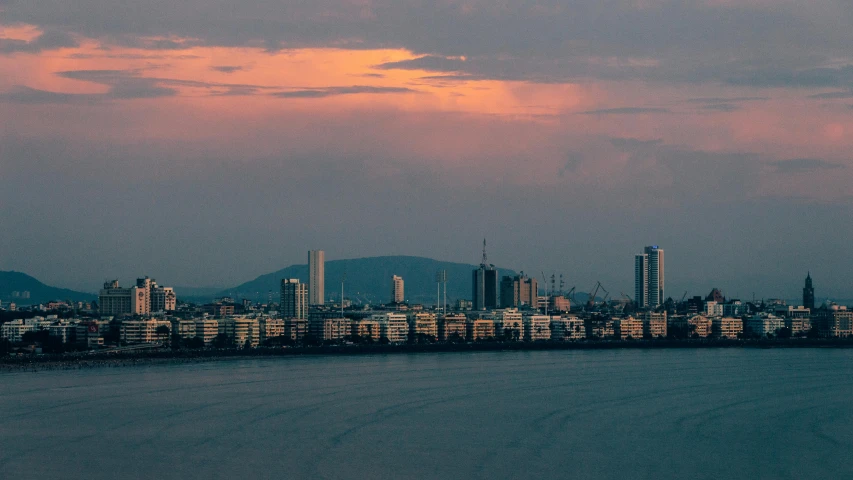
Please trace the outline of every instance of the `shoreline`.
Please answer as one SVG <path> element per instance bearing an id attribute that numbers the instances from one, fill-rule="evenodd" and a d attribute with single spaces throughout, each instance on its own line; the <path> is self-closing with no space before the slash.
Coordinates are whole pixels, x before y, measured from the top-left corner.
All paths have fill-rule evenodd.
<path id="1" fill-rule="evenodd" d="M 634 349 L 756 348 L 853 348 L 853 339 L 780 339 L 716 340 L 645 340 L 611 341 L 547 342 L 488 342 L 453 344 L 393 345 L 343 345 L 303 347 L 239 349 L 163 350 L 132 353 L 128 352 L 110 353 L 89 352 L 54 355 L 50 354 L 0 357 L 0 373 L 51 370 L 73 370 L 95 368 L 129 367 L 141 365 L 176 364 L 193 364 L 235 359 L 240 359 L 318 355 L 352 356 L 357 355 L 441 353 L 512 351 L 591 350 Z"/>

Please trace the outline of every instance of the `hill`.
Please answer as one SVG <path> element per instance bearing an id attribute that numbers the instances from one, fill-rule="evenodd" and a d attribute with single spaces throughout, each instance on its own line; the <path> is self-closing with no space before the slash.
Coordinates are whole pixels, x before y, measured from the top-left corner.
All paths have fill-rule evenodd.
<path id="1" fill-rule="evenodd" d="M 88 301 L 95 300 L 97 295 L 49 286 L 24 273 L 12 271 L 0 271 L 0 298 L 4 303 L 13 302 L 19 305 L 25 305 L 43 303 L 55 300 Z M 29 298 L 24 298 L 25 292 L 29 292 Z M 13 292 L 18 292 L 18 296 L 13 296 Z"/>
<path id="2" fill-rule="evenodd" d="M 396 274 L 404 279 L 406 300 L 412 303 L 434 304 L 436 300 L 436 271 L 447 270 L 447 302 L 452 302 L 459 298 L 471 299 L 472 270 L 478 267 L 474 265 L 449 262 L 414 256 L 383 256 L 356 259 L 333 260 L 325 262 L 325 293 L 328 300 L 340 298 L 341 279 L 346 275 L 344 296 L 356 302 L 376 304 L 389 302 L 391 298 L 391 277 Z M 278 301 L 281 278 L 296 278 L 303 282 L 308 282 L 308 264 L 291 266 L 262 276 L 238 286 L 219 292 L 218 296 L 229 296 L 237 300 L 245 298 L 255 301 L 266 301 L 271 292 L 273 301 Z M 498 268 L 499 276 L 516 274 L 513 270 Z M 212 297 L 206 297 L 203 301 L 210 301 Z"/>

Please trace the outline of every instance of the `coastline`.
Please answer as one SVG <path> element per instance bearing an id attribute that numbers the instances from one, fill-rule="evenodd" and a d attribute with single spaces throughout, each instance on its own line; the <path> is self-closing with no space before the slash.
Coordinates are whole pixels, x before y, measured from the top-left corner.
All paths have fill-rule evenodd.
<path id="1" fill-rule="evenodd" d="M 237 359 L 323 355 L 349 356 L 360 355 L 514 351 L 579 350 L 717 348 L 853 348 L 853 339 L 761 339 L 739 340 L 645 340 L 611 341 L 547 342 L 485 342 L 452 344 L 342 345 L 303 347 L 238 349 L 169 350 L 138 352 L 104 353 L 92 352 L 52 355 L 9 356 L 0 358 L 0 373 L 52 370 L 73 370 L 95 368 L 129 367 L 143 365 L 204 363 L 232 359 Z"/>

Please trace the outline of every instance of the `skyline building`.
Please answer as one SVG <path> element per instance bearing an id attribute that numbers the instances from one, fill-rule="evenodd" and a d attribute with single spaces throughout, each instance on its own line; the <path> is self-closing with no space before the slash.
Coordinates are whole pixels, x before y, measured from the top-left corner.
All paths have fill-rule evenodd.
<path id="1" fill-rule="evenodd" d="M 536 308 L 538 301 L 538 283 L 536 279 L 527 276 L 523 274 L 513 276 L 503 276 L 500 285 L 500 304 L 502 308 L 518 308 L 524 306 Z"/>
<path id="2" fill-rule="evenodd" d="M 404 281 L 402 277 L 393 274 L 392 281 L 392 302 L 398 304 L 404 302 Z"/>
<path id="3" fill-rule="evenodd" d="M 99 312 L 103 315 L 111 315 L 115 316 L 126 315 L 149 315 L 153 313 L 174 311 L 176 307 L 176 295 L 172 287 L 160 287 L 156 281 L 146 276 L 137 279 L 135 286 L 127 288 L 120 287 L 118 280 L 109 281 L 104 283 L 102 288 L 99 292 Z"/>
<path id="4" fill-rule="evenodd" d="M 280 291 L 280 306 L 281 316 L 288 319 L 292 318 L 303 319 L 307 318 L 308 289 L 306 284 L 300 283 L 299 279 L 282 279 Z"/>
<path id="5" fill-rule="evenodd" d="M 814 310 L 815 299 L 814 298 L 814 290 L 811 276 L 809 271 L 805 280 L 805 284 L 803 290 L 803 306 L 811 310 Z"/>
<path id="6" fill-rule="evenodd" d="M 485 310 L 498 308 L 498 276 L 497 271 L 493 265 L 487 263 L 486 248 L 486 241 L 484 238 L 482 260 L 480 266 L 472 272 L 472 308 L 475 310 Z"/>
<path id="7" fill-rule="evenodd" d="M 324 305 L 325 301 L 324 290 L 324 270 L 325 256 L 323 250 L 309 250 L 308 255 L 309 281 L 308 285 L 309 305 Z"/>
<path id="8" fill-rule="evenodd" d="M 635 301 L 638 308 L 653 308 L 662 304 L 665 297 L 664 284 L 664 250 L 656 245 L 644 247 L 644 253 L 635 255 L 634 267 L 635 273 Z"/>

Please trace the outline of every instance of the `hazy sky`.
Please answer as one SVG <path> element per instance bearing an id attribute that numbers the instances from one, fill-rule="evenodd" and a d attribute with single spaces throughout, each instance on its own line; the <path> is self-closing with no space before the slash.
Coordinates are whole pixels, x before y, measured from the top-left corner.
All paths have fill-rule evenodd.
<path id="1" fill-rule="evenodd" d="M 529 272 L 561 273 L 582 292 L 599 280 L 612 292 L 633 293 L 633 255 L 650 243 L 666 248 L 667 295 L 704 294 L 718 286 L 727 295 L 796 297 L 810 268 L 820 297 L 853 297 L 850 253 L 853 122 L 853 4 L 845 0 L 737 0 L 671 1 L 656 0 L 522 1 L 321 0 L 0 0 L 0 269 L 22 270 L 52 284 L 92 291 L 106 278 L 148 274 L 166 285 L 229 286 L 305 259 L 308 248 L 326 249 L 328 259 L 403 253 L 478 264 L 482 238 L 487 236 L 492 263 Z"/>

